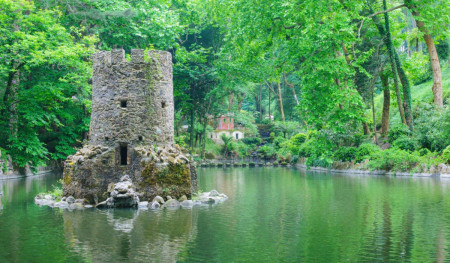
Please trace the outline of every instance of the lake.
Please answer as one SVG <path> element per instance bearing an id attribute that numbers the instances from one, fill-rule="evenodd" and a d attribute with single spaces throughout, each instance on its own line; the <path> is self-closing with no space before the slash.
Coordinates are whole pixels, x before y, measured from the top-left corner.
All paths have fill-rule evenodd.
<path id="1" fill-rule="evenodd" d="M 328 174 L 280 167 L 276 168 L 198 168 L 199 189 L 206 191 L 213 189 L 230 196 L 226 202 L 215 205 L 195 207 L 191 210 L 186 209 L 153 211 L 125 209 L 70 211 L 36 206 L 33 201 L 35 194 L 50 190 L 53 184 L 57 184 L 62 175 L 52 175 L 10 180 L 0 180 L 0 192 L 5 193 L 0 198 L 0 262 L 218 262 L 450 262 L 450 180 L 435 178 L 394 177 Z"/>

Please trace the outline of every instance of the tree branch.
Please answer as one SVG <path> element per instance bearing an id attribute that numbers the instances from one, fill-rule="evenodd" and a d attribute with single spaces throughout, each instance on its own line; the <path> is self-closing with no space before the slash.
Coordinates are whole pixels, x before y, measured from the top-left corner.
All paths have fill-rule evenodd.
<path id="1" fill-rule="evenodd" d="M 370 18 L 377 15 L 382 14 L 393 11 L 400 8 L 405 7 L 407 6 L 404 4 L 400 5 L 395 7 L 393 7 L 389 9 L 377 12 L 372 14 L 367 17 L 368 18 Z"/>

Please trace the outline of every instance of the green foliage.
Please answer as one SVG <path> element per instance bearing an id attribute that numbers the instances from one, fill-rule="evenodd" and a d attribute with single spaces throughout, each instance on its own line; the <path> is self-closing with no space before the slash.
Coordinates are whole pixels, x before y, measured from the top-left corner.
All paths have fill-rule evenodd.
<path id="1" fill-rule="evenodd" d="M 298 133 L 300 134 L 297 134 L 291 137 L 291 142 L 292 140 L 293 145 L 298 146 L 299 146 L 305 142 L 307 138 L 307 135 L 303 133 Z"/>
<path id="2" fill-rule="evenodd" d="M 340 147 L 335 151 L 333 153 L 333 158 L 334 160 L 343 161 L 349 162 L 355 159 L 357 151 L 357 148 L 353 147 Z"/>
<path id="3" fill-rule="evenodd" d="M 429 60 L 429 56 L 426 55 L 420 52 L 414 52 L 411 56 L 407 58 L 404 64 L 405 69 L 406 73 L 411 81 L 415 84 L 419 84 L 431 79 L 432 75 L 431 68 Z"/>
<path id="4" fill-rule="evenodd" d="M 388 133 L 388 140 L 391 144 L 392 143 L 396 140 L 402 136 L 407 136 L 411 135 L 411 133 L 407 125 L 398 125 L 391 128 Z"/>
<path id="5" fill-rule="evenodd" d="M 368 166 L 371 169 L 377 170 L 394 171 L 409 171 L 413 169 L 417 165 L 421 162 L 421 158 L 415 153 L 411 153 L 407 151 L 402 150 L 393 148 L 394 149 L 390 149 L 382 151 L 378 151 L 372 154 L 369 161 Z"/>
<path id="6" fill-rule="evenodd" d="M 258 151 L 258 156 L 259 156 L 265 159 L 271 159 L 275 157 L 276 156 L 276 152 L 273 146 L 274 145 L 267 144 L 269 145 L 266 145 L 259 147 L 257 153 Z"/>
<path id="7" fill-rule="evenodd" d="M 328 168 L 332 166 L 333 160 L 331 157 L 324 155 L 313 155 L 308 158 L 307 157 L 306 165 L 309 167 L 321 167 Z"/>
<path id="8" fill-rule="evenodd" d="M 261 144 L 261 139 L 257 137 L 246 137 L 241 140 L 241 141 L 246 144 L 248 145 L 255 146 Z"/>
<path id="9" fill-rule="evenodd" d="M 398 138 L 392 143 L 392 146 L 396 148 L 409 151 L 413 151 L 417 149 L 418 147 L 418 142 L 416 139 L 403 135 Z"/>
<path id="10" fill-rule="evenodd" d="M 235 148 L 235 144 L 233 142 L 233 138 L 230 136 L 225 135 L 227 134 L 222 134 L 221 139 L 223 142 L 221 150 L 221 152 L 226 159 L 232 152 Z"/>
<path id="11" fill-rule="evenodd" d="M 360 162 L 366 159 L 369 159 L 371 155 L 381 150 L 377 145 L 370 143 L 362 143 L 358 148 L 356 152 L 355 157 L 356 162 Z"/>
<path id="12" fill-rule="evenodd" d="M 175 143 L 179 145 L 180 147 L 185 148 L 186 148 L 187 144 L 186 142 L 187 138 L 187 136 L 185 135 L 174 136 Z"/>
<path id="13" fill-rule="evenodd" d="M 415 124 L 414 136 L 418 141 L 421 147 L 430 149 L 432 151 L 441 151 L 450 144 L 450 112 L 447 105 L 444 109 L 437 109 L 432 105 L 425 103 L 421 103 L 416 106 L 414 110 Z"/>
<path id="14" fill-rule="evenodd" d="M 1 35 L 0 40 L 0 82 L 5 83 L 0 89 L 3 98 L 0 108 L 1 113 L 0 122 L 0 147 L 4 148 L 12 158 L 14 163 L 20 167 L 30 164 L 32 168 L 44 164 L 47 159 L 64 159 L 70 154 L 74 153 L 74 147 L 81 147 L 81 137 L 89 130 L 90 92 L 90 86 L 88 82 L 91 76 L 90 54 L 94 52 L 93 44 L 97 39 L 91 36 L 83 36 L 81 31 L 73 28 L 67 29 L 60 24 L 61 14 L 58 10 L 36 8 L 32 1 L 19 0 L 15 1 L 4 0 L 0 2 L 0 8 L 3 14 L 0 18 Z"/>
<path id="15" fill-rule="evenodd" d="M 285 138 L 281 136 L 277 136 L 273 141 L 273 145 L 275 149 L 275 150 L 279 150 L 282 146 L 283 143 L 287 141 L 287 139 L 285 139 Z"/>
<path id="16" fill-rule="evenodd" d="M 443 152 L 442 156 L 444 160 L 447 164 L 450 164 L 450 145 L 446 147 Z"/>
<path id="17" fill-rule="evenodd" d="M 423 148 L 418 151 L 418 152 L 420 156 L 426 156 L 431 154 L 430 150 L 427 149 L 427 148 Z"/>

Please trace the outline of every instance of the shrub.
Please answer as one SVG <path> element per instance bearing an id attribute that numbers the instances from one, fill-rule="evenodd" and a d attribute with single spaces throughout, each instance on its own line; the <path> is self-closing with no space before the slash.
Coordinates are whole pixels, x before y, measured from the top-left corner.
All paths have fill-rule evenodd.
<path id="1" fill-rule="evenodd" d="M 382 151 L 379 151 L 372 154 L 368 166 L 369 168 L 373 169 L 389 171 L 408 171 L 415 167 L 421 161 L 420 156 L 414 153 L 410 153 L 406 151 L 399 149 L 393 148 Z"/>
<path id="2" fill-rule="evenodd" d="M 257 151 L 259 155 L 263 158 L 267 159 L 271 159 L 271 158 L 275 157 L 276 153 L 275 149 L 269 144 L 259 147 L 258 151 Z"/>
<path id="3" fill-rule="evenodd" d="M 444 110 L 438 110 L 431 104 L 424 103 L 420 103 L 415 107 L 413 112 L 415 125 L 414 132 L 414 136 L 419 142 L 421 147 L 430 149 L 432 151 L 441 151 L 450 144 L 450 111 L 447 105 Z"/>
<path id="4" fill-rule="evenodd" d="M 427 149 L 427 148 L 423 148 L 418 151 L 418 152 L 420 156 L 426 156 L 431 154 L 430 150 Z"/>
<path id="5" fill-rule="evenodd" d="M 261 139 L 257 137 L 246 137 L 241 140 L 241 141 L 246 144 L 249 145 L 256 145 L 261 144 Z"/>
<path id="6" fill-rule="evenodd" d="M 444 150 L 442 156 L 444 160 L 447 164 L 450 164 L 450 145 L 448 145 Z"/>
<path id="7" fill-rule="evenodd" d="M 291 160 L 290 163 L 295 165 L 295 163 L 296 165 L 299 159 L 299 156 L 298 155 L 294 155 Z"/>
<path id="8" fill-rule="evenodd" d="M 353 147 L 340 147 L 333 153 L 333 157 L 335 160 L 344 161 L 350 161 L 354 160 L 356 156 L 357 148 Z"/>
<path id="9" fill-rule="evenodd" d="M 298 146 L 299 146 L 305 142 L 307 138 L 307 135 L 303 133 L 298 133 L 300 134 L 297 134 L 293 136 L 292 136 L 290 140 L 292 141 L 293 145 Z"/>
<path id="10" fill-rule="evenodd" d="M 306 164 L 309 167 L 323 167 L 328 168 L 332 166 L 333 161 L 330 157 L 323 155 L 318 156 L 314 155 L 307 159 Z"/>
<path id="11" fill-rule="evenodd" d="M 371 154 L 375 153 L 382 150 L 376 145 L 371 143 L 363 143 L 358 147 L 356 152 L 355 154 L 355 158 L 356 162 L 360 162 L 366 159 L 369 159 Z"/>
<path id="12" fill-rule="evenodd" d="M 413 151 L 418 148 L 418 142 L 416 139 L 403 135 L 398 138 L 393 142 L 392 146 L 396 148 L 403 149 L 401 150 Z"/>
<path id="13" fill-rule="evenodd" d="M 409 136 L 411 133 L 407 125 L 399 125 L 390 129 L 388 133 L 388 137 L 389 143 L 393 143 L 396 140 L 402 136 Z"/>
<path id="14" fill-rule="evenodd" d="M 281 148 L 282 144 L 286 141 L 288 141 L 283 137 L 279 136 L 277 137 L 273 140 L 273 144 L 275 148 L 276 150 L 277 148 L 277 150 Z"/>

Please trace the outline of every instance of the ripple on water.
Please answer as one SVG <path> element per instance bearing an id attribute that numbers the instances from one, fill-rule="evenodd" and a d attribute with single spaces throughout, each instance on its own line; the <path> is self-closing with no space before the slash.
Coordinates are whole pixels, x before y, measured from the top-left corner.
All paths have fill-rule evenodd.
<path id="1" fill-rule="evenodd" d="M 229 199 L 220 205 L 195 207 L 191 210 L 187 209 L 154 211 L 139 211 L 131 209 L 68 211 L 35 206 L 32 201 L 36 193 L 48 191 L 59 177 L 43 177 L 9 181 L 0 181 L 0 189 L 4 194 L 0 199 L 3 207 L 0 211 L 0 262 L 211 262 L 247 261 L 252 262 L 306 261 L 317 262 L 402 262 L 407 261 L 424 262 L 449 260 L 450 236 L 450 180 L 353 176 L 303 172 L 286 168 L 237 168 L 233 169 L 199 169 L 199 188 L 205 190 L 215 189 L 228 195 Z"/>

